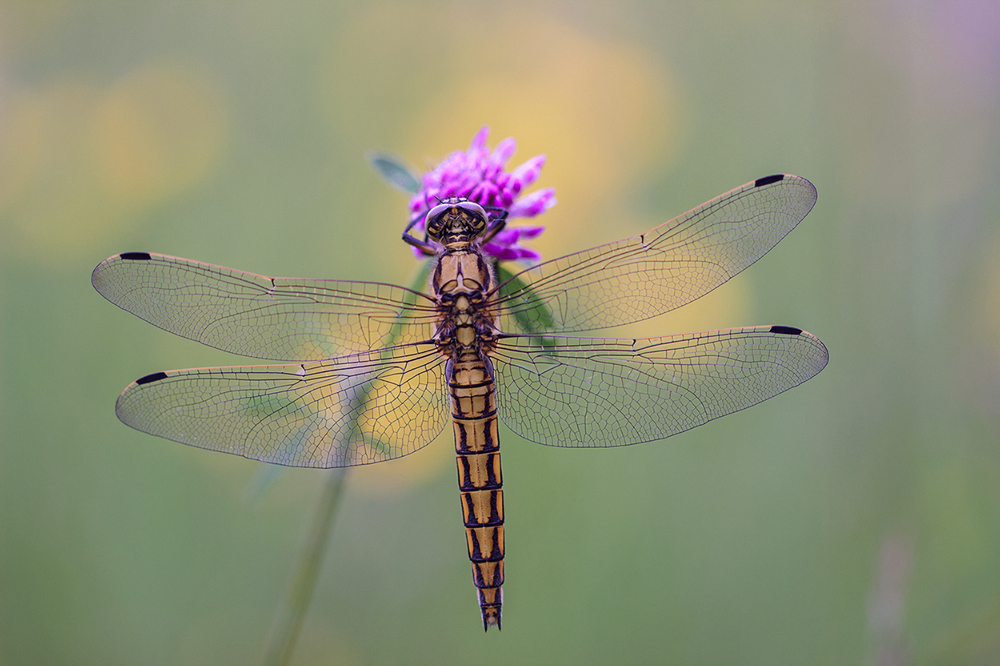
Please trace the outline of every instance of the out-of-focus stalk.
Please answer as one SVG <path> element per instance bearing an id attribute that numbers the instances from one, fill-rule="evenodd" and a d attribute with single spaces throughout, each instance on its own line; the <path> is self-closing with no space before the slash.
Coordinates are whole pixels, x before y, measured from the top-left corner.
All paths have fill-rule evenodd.
<path id="1" fill-rule="evenodd" d="M 340 468 L 329 471 L 324 483 L 319 502 L 285 595 L 280 602 L 272 622 L 264 655 L 263 666 L 281 666 L 288 664 L 313 593 L 320 568 L 330 536 L 347 470 Z M 418 291 L 426 286 L 431 262 L 423 261 L 411 281 L 411 290 Z M 392 329 L 384 342 L 386 347 L 394 345 L 400 333 L 398 324 Z M 364 402 L 367 398 L 367 393 L 360 401 Z"/>
<path id="2" fill-rule="evenodd" d="M 262 664 L 266 666 L 276 666 L 288 664 L 310 602 L 329 539 L 346 475 L 346 468 L 329 470 L 322 486 L 321 496 L 290 582 L 273 618 Z"/>

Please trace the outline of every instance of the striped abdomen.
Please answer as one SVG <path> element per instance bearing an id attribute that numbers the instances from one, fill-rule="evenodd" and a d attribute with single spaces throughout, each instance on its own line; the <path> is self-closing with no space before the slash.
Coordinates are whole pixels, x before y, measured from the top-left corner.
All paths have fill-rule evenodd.
<path id="1" fill-rule="evenodd" d="M 496 404 L 496 390 L 492 375 L 483 360 L 473 353 L 466 353 L 450 364 L 448 380 L 454 426 L 459 485 L 470 560 L 485 629 L 501 625 L 502 585 L 504 577 L 504 526 L 502 483 Z"/>

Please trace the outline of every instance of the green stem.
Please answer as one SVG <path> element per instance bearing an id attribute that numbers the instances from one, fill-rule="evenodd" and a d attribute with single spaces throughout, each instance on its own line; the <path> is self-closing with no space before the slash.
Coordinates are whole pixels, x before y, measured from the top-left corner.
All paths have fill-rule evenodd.
<path id="1" fill-rule="evenodd" d="M 267 666 L 283 666 L 288 664 L 310 602 L 331 531 L 347 469 L 339 468 L 330 471 L 323 486 L 321 498 L 308 533 L 290 583 L 273 619 L 262 665 Z M 411 289 L 418 290 L 427 283 L 431 261 L 424 261 L 414 273 Z M 398 338 L 403 323 L 393 326 L 384 343 L 388 346 L 393 345 Z M 361 399 L 361 405 L 367 400 L 367 393 Z M 406 298 L 411 303 L 415 296 Z"/>
<path id="2" fill-rule="evenodd" d="M 309 605 L 329 538 L 346 474 L 346 469 L 331 469 L 324 482 L 319 503 L 290 583 L 276 611 L 269 634 L 263 662 L 264 666 L 283 666 L 288 664 Z"/>

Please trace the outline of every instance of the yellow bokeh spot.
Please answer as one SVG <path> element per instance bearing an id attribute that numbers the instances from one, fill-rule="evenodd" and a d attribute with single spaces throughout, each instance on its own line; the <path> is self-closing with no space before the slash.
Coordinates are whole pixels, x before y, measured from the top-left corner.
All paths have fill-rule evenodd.
<path id="1" fill-rule="evenodd" d="M 407 492 L 411 489 L 440 476 L 442 472 L 449 464 L 454 465 L 455 456 L 451 440 L 451 427 L 449 424 L 433 442 L 419 450 L 402 458 L 382 463 L 351 468 L 349 472 L 351 490 L 365 494 L 383 497 Z"/>
<path id="2" fill-rule="evenodd" d="M 225 139 L 226 117 L 221 99 L 201 73 L 191 68 L 174 64 L 142 68 L 106 87 L 76 77 L 54 80 L 41 88 L 14 90 L 6 119 L 1 129 L 7 153 L 0 167 L 0 219 L 8 226 L 6 251 L 28 257 L 58 257 L 104 245 L 126 225 L 140 219 L 143 212 L 182 192 L 204 178 L 219 157 Z"/>
<path id="3" fill-rule="evenodd" d="M 413 429 L 418 428 L 420 432 L 426 432 L 429 425 L 422 422 L 422 417 L 438 411 L 429 401 L 436 399 L 420 390 L 421 381 L 415 379 L 413 385 L 400 385 L 395 381 L 386 382 L 378 379 L 371 387 L 368 396 L 370 404 L 359 419 L 359 426 L 369 440 L 377 443 L 368 445 L 369 453 L 375 452 L 383 446 L 392 450 L 410 440 Z M 382 495 L 388 488 L 398 492 L 431 478 L 438 472 L 444 460 L 450 457 L 448 446 L 439 446 L 446 439 L 438 436 L 434 444 L 396 461 L 358 467 L 351 484 L 363 490 L 374 490 Z M 401 390 L 408 400 L 395 411 L 387 413 L 385 405 L 392 404 L 391 397 Z M 430 372 L 445 372 L 441 364 Z M 444 432 L 451 433 L 450 425 L 444 428 Z"/>
<path id="4" fill-rule="evenodd" d="M 174 65 L 146 69 L 119 81 L 106 93 L 94 110 L 91 123 L 92 150 L 97 164 L 99 182 L 111 197 L 122 202 L 141 205 L 185 189 L 204 175 L 219 153 L 223 137 L 223 115 L 220 100 L 207 81 L 190 70 Z"/>
<path id="5" fill-rule="evenodd" d="M 550 156 L 543 170 L 543 184 L 555 184 L 561 205 L 580 210 L 610 199 L 632 188 L 653 165 L 668 163 L 674 156 L 680 125 L 678 97 L 668 71 L 656 60 L 633 45 L 600 40 L 556 21 L 543 19 L 523 24 L 513 23 L 498 30 L 502 34 L 509 30 L 510 48 L 485 51 L 482 57 L 465 61 L 470 71 L 451 79 L 416 118 L 414 137 L 423 145 L 452 145 L 464 147 L 468 140 L 466 127 L 487 124 L 492 128 L 491 144 L 510 134 L 518 139 L 520 155 L 512 160 L 511 165 L 539 152 Z"/>

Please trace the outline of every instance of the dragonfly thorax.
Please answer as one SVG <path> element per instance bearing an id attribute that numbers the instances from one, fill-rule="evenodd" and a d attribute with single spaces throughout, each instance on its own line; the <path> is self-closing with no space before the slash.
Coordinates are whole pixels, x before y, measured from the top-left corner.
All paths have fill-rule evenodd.
<path id="1" fill-rule="evenodd" d="M 431 283 L 438 304 L 439 322 L 435 338 L 442 352 L 449 357 L 464 351 L 479 353 L 484 346 L 491 344 L 496 332 L 488 306 L 488 294 L 492 288 L 494 280 L 491 266 L 478 249 L 473 247 L 464 249 L 447 247 L 445 252 L 436 259 L 436 265 L 431 276 Z"/>
<path id="2" fill-rule="evenodd" d="M 446 200 L 429 211 L 426 217 L 426 229 L 427 237 L 450 249 L 460 249 L 472 245 L 488 228 L 488 216 L 484 209 L 478 204 L 458 198 Z"/>

